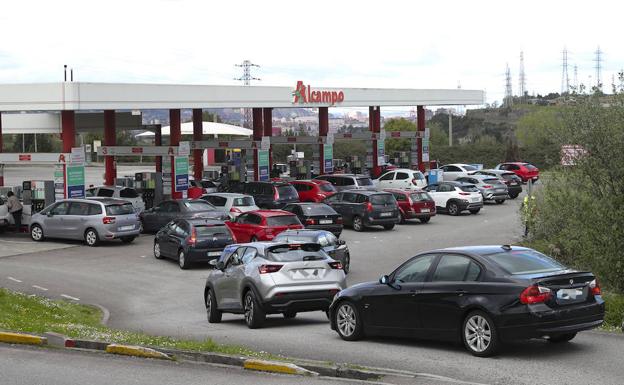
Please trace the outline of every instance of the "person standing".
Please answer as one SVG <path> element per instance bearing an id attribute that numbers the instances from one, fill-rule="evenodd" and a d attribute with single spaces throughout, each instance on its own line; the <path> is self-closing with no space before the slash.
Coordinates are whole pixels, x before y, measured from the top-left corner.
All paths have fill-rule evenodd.
<path id="1" fill-rule="evenodd" d="M 7 207 L 10 213 L 12 214 L 16 228 L 16 232 L 19 232 L 21 227 L 21 222 L 23 207 L 15 194 L 11 190 L 7 194 Z"/>

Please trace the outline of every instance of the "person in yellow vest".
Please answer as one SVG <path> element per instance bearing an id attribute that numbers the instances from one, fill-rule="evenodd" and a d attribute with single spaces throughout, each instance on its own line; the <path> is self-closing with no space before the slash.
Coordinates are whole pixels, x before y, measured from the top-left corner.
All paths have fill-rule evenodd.
<path id="1" fill-rule="evenodd" d="M 532 222 L 533 224 L 535 218 L 536 208 L 535 196 L 531 195 L 532 196 L 525 196 L 522 203 L 521 212 L 522 219 L 525 226 L 524 236 L 527 237 L 529 232 L 529 228 L 532 227 Z"/>

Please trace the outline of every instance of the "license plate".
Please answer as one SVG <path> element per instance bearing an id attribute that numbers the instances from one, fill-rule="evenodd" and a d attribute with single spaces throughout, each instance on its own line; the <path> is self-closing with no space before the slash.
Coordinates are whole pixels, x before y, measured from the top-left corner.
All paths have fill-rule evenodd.
<path id="1" fill-rule="evenodd" d="M 316 279 L 320 278 L 320 273 L 318 269 L 300 269 L 292 271 L 292 279 Z"/>
<path id="2" fill-rule="evenodd" d="M 477 198 L 471 198 L 471 200 L 469 201 L 473 202 L 477 202 L 480 200 Z"/>
<path id="3" fill-rule="evenodd" d="M 393 213 L 391 212 L 382 212 L 380 215 L 380 217 L 391 217 Z"/>
<path id="4" fill-rule="evenodd" d="M 431 210 L 427 208 L 423 208 L 419 211 L 422 213 L 429 213 L 430 211 Z"/>
<path id="5" fill-rule="evenodd" d="M 583 289 L 559 289 L 557 292 L 557 299 L 562 300 L 584 300 L 585 298 L 585 294 Z"/>
<path id="6" fill-rule="evenodd" d="M 123 231 L 134 230 L 135 226 L 133 225 L 130 225 L 126 226 L 121 226 L 117 229 L 120 231 Z"/>
<path id="7" fill-rule="evenodd" d="M 499 192 L 503 192 L 506 190 L 502 189 L 497 189 L 494 191 Z"/>
<path id="8" fill-rule="evenodd" d="M 221 254 L 221 252 L 217 251 L 209 251 L 208 253 L 207 251 L 207 256 L 214 257 L 220 256 Z"/>
<path id="9" fill-rule="evenodd" d="M 330 219 L 321 219 L 323 220 L 319 220 L 319 224 L 323 225 L 326 224 L 331 224 L 334 222 Z"/>

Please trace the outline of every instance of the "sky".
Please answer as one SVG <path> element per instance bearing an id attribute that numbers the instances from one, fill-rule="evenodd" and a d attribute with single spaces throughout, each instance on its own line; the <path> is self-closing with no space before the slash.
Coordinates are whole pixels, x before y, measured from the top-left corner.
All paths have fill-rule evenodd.
<path id="1" fill-rule="evenodd" d="M 603 51 L 602 76 L 605 91 L 611 92 L 611 77 L 624 67 L 620 25 L 624 2 L 608 1 L 479 1 L 431 1 L 269 0 L 259 1 L 131 0 L 119 1 L 22 0 L 3 2 L 0 18 L 0 83 L 62 82 L 64 63 L 73 68 L 75 81 L 99 82 L 213 84 L 240 84 L 234 79 L 242 74 L 235 64 L 247 59 L 259 65 L 252 74 L 262 80 L 253 84 L 293 87 L 298 79 L 316 87 L 444 88 L 485 89 L 488 104 L 504 97 L 506 64 L 510 65 L 514 94 L 518 91 L 519 53 L 524 52 L 528 93 L 560 92 L 562 76 L 562 50 L 567 46 L 570 83 L 573 83 L 573 66 L 578 65 L 578 82 L 595 85 L 594 53 L 598 47 Z"/>

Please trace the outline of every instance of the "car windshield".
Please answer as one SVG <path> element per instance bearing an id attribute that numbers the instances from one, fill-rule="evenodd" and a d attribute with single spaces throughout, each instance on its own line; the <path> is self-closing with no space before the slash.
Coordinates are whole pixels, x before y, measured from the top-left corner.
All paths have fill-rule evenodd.
<path id="1" fill-rule="evenodd" d="M 330 183 L 324 183 L 319 185 L 319 189 L 324 192 L 335 192 L 337 191 L 335 187 Z"/>
<path id="2" fill-rule="evenodd" d="M 370 196 L 370 200 L 371 204 L 376 205 L 383 205 L 390 204 L 394 203 L 395 199 L 392 194 L 375 194 Z"/>
<path id="3" fill-rule="evenodd" d="M 420 172 L 415 172 L 414 171 L 413 176 L 414 179 L 423 180 L 425 179 L 424 174 Z"/>
<path id="4" fill-rule="evenodd" d="M 315 237 L 313 236 L 297 235 L 290 235 L 282 233 L 276 237 L 274 238 L 274 242 L 279 242 L 302 243 L 314 243 L 315 241 Z"/>
<path id="5" fill-rule="evenodd" d="M 228 229 L 225 225 L 195 225 L 196 232 L 198 237 L 202 238 L 203 237 L 210 237 L 219 236 L 232 237 Z"/>
<path id="6" fill-rule="evenodd" d="M 304 261 L 323 260 L 329 257 L 321 250 L 320 244 L 306 243 L 304 244 L 293 244 L 273 246 L 268 249 L 267 258 L 270 260 L 278 262 L 287 262 Z"/>
<path id="7" fill-rule="evenodd" d="M 289 198 L 298 198 L 298 194 L 297 192 L 292 185 L 280 185 L 282 186 L 277 186 L 278 195 L 280 199 Z"/>
<path id="8" fill-rule="evenodd" d="M 254 206 L 255 204 L 253 197 L 249 196 L 247 197 L 241 197 L 233 198 L 233 203 L 232 205 L 236 207 L 243 207 Z"/>
<path id="9" fill-rule="evenodd" d="M 301 205 L 304 215 L 329 215 L 336 214 L 336 212 L 329 206 L 325 204 L 309 204 L 305 205 Z"/>
<path id="10" fill-rule="evenodd" d="M 138 198 L 139 196 L 136 190 L 128 188 L 127 188 L 120 190 L 120 197 L 123 198 Z"/>
<path id="11" fill-rule="evenodd" d="M 478 188 L 476 186 L 472 185 L 462 185 L 464 186 L 459 186 L 462 191 L 467 192 L 479 192 Z"/>
<path id="12" fill-rule="evenodd" d="M 425 192 L 416 192 L 410 194 L 410 199 L 415 202 L 420 201 L 429 201 L 433 199 Z"/>
<path id="13" fill-rule="evenodd" d="M 534 170 L 538 168 L 531 164 L 526 164 L 524 165 L 527 169 L 532 170 Z"/>
<path id="14" fill-rule="evenodd" d="M 200 183 L 203 188 L 214 188 L 215 186 L 215 184 L 213 182 L 209 181 L 201 181 Z"/>
<path id="15" fill-rule="evenodd" d="M 267 220 L 267 225 L 271 227 L 276 227 L 294 225 L 301 225 L 301 223 L 295 215 L 279 215 L 281 216 L 276 216 L 268 217 Z"/>
<path id="16" fill-rule="evenodd" d="M 500 179 L 496 178 L 489 178 L 487 179 L 483 179 L 484 184 L 485 183 L 494 184 L 500 184 L 502 183 Z"/>
<path id="17" fill-rule="evenodd" d="M 358 185 L 361 186 L 369 186 L 373 185 L 373 183 L 370 178 L 366 177 L 358 177 L 357 180 Z"/>
<path id="18" fill-rule="evenodd" d="M 506 180 L 515 179 L 516 174 L 512 173 L 504 173 L 506 174 L 502 174 L 502 177 Z"/>
<path id="19" fill-rule="evenodd" d="M 187 201 L 183 203 L 186 208 L 190 211 L 195 211 L 193 212 L 201 211 L 205 211 L 214 210 L 215 208 L 214 206 L 204 201 Z"/>
<path id="20" fill-rule="evenodd" d="M 477 171 L 478 169 L 476 167 L 469 165 L 463 165 L 463 168 L 468 171 Z"/>
<path id="21" fill-rule="evenodd" d="M 512 275 L 536 274 L 557 271 L 566 269 L 567 268 L 553 259 L 545 255 L 533 250 L 513 250 L 515 251 L 503 252 L 487 255 L 490 260 Z"/>
<path id="22" fill-rule="evenodd" d="M 134 213 L 134 209 L 132 204 L 130 203 L 124 203 L 122 204 L 117 204 L 107 205 L 105 206 L 106 212 L 107 215 L 112 216 L 125 215 L 129 215 Z"/>

